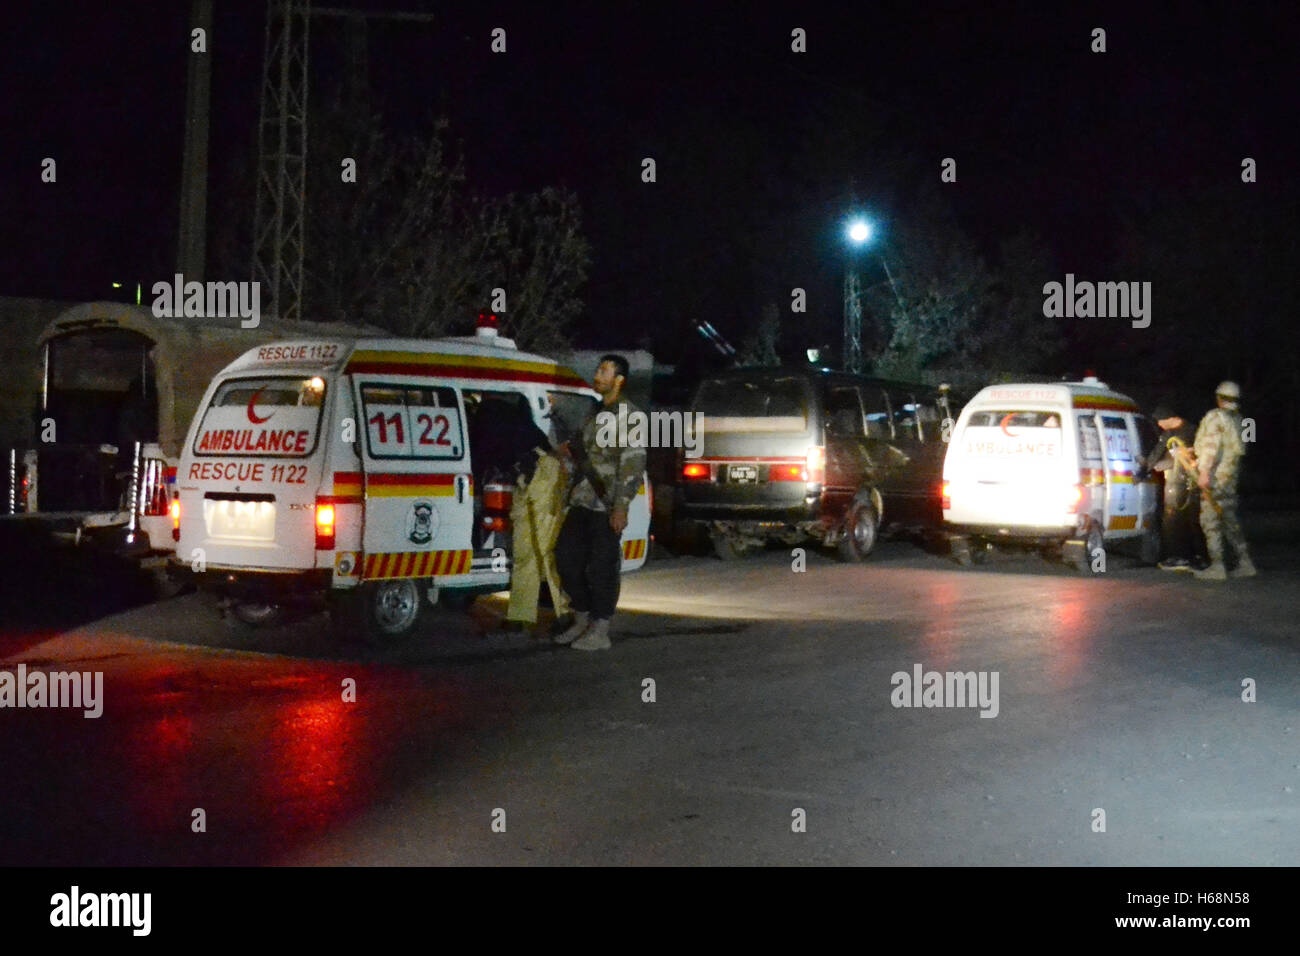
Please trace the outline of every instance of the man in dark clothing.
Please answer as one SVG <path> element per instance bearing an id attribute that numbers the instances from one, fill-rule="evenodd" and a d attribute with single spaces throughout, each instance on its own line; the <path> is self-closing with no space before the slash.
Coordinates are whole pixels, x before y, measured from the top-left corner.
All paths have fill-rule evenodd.
<path id="1" fill-rule="evenodd" d="M 606 433 L 607 418 L 624 413 L 628 421 L 642 414 L 622 393 L 630 371 L 624 357 L 612 354 L 601 357 L 592 385 L 602 399 L 601 410 L 586 420 L 580 436 L 567 444 L 567 454 L 575 461 L 576 479 L 569 496 L 569 509 L 556 544 L 556 561 L 565 592 L 569 595 L 576 616 L 573 626 L 553 639 L 581 651 L 610 649 L 609 625 L 618 602 L 622 556 L 621 537 L 628 523 L 629 508 L 643 480 L 646 463 L 646 450 L 623 436 L 611 441 Z"/>
<path id="2" fill-rule="evenodd" d="M 1164 487 L 1162 525 L 1162 543 L 1163 559 L 1158 566 L 1165 570 L 1192 571 L 1196 563 L 1203 564 L 1204 544 L 1199 529 L 1199 512 L 1200 498 L 1196 488 L 1196 474 L 1188 468 L 1188 458 L 1194 435 L 1189 423 L 1167 406 L 1158 406 L 1152 416 L 1162 431 L 1145 460 L 1146 467 L 1164 473 Z"/>

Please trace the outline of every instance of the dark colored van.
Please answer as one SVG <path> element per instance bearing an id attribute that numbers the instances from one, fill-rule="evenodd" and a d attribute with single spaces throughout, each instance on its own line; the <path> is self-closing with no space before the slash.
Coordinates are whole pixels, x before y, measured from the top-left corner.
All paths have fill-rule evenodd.
<path id="1" fill-rule="evenodd" d="M 703 435 L 700 457 L 682 457 L 679 475 L 685 517 L 706 523 L 716 551 L 722 558 L 734 558 L 773 539 L 792 546 L 811 539 L 836 548 L 843 560 L 863 561 L 883 530 L 902 529 L 942 529 L 942 467 L 953 418 L 947 389 L 811 368 L 738 368 L 710 376 L 700 384 L 691 406 Z"/>

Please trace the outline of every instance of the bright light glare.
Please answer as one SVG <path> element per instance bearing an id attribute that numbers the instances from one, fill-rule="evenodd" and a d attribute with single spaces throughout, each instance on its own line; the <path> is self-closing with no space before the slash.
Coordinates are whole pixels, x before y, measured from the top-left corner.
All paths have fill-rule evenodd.
<path id="1" fill-rule="evenodd" d="M 849 238 L 856 243 L 860 243 L 864 242 L 870 237 L 871 231 L 869 226 L 864 220 L 854 220 L 850 225 L 848 231 Z"/>

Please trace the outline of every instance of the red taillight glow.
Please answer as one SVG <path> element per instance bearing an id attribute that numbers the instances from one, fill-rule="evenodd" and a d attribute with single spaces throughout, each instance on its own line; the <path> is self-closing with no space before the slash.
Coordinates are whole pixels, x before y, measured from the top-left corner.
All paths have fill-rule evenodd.
<path id="1" fill-rule="evenodd" d="M 944 481 L 941 486 L 942 506 L 943 510 L 950 510 L 951 506 L 950 482 Z"/>
<path id="2" fill-rule="evenodd" d="M 179 541 L 180 533 L 180 518 L 181 510 L 179 498 L 174 498 L 171 503 L 169 508 L 172 524 L 172 536 L 174 541 Z"/>
<path id="3" fill-rule="evenodd" d="M 815 483 L 820 483 L 824 481 L 825 467 L 825 446 L 814 446 L 809 449 L 806 457 L 807 481 Z"/>
<path id="4" fill-rule="evenodd" d="M 1077 513 L 1077 509 L 1083 498 L 1083 489 L 1082 485 L 1076 484 L 1067 488 L 1067 512 L 1072 514 Z"/>
<path id="5" fill-rule="evenodd" d="M 694 463 L 685 463 L 682 468 L 682 478 L 689 480 L 707 480 L 710 476 L 710 468 L 708 464 Z"/>
<path id="6" fill-rule="evenodd" d="M 774 464 L 769 467 L 769 481 L 808 481 L 809 472 L 806 466 L 802 464 Z"/>
<path id="7" fill-rule="evenodd" d="M 333 550 L 335 546 L 335 508 L 333 504 L 318 502 L 315 510 L 316 550 Z"/>

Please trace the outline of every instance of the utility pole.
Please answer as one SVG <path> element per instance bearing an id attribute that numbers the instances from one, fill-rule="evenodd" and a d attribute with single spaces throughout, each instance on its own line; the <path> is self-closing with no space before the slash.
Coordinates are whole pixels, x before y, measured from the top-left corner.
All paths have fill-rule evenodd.
<path id="1" fill-rule="evenodd" d="M 185 128 L 181 183 L 176 271 L 184 276 L 186 281 L 205 281 L 206 261 L 206 200 L 207 192 L 210 98 L 211 52 L 213 13 L 212 0 L 192 0 L 189 38 L 192 45 L 194 30 L 201 30 L 204 41 L 204 52 L 191 51 L 188 60 Z"/>
<path id="2" fill-rule="evenodd" d="M 428 23 L 434 15 L 396 12 L 378 13 L 342 8 L 312 8 L 310 0 L 267 0 L 261 105 L 258 133 L 258 182 L 254 215 L 253 280 L 260 282 L 264 311 L 286 318 L 302 318 L 306 193 L 305 186 L 308 137 L 308 82 L 310 22 L 312 17 L 346 18 L 353 29 L 349 59 L 355 74 L 367 68 L 364 29 L 369 18 Z M 354 77 L 353 95 L 361 96 L 364 89 L 364 76 Z"/>
<path id="3" fill-rule="evenodd" d="M 300 318 L 302 310 L 309 34 L 310 0 L 268 0 L 264 47 L 263 77 L 258 135 L 257 192 L 254 211 L 253 280 L 259 283 L 264 311 L 286 318 Z"/>
<path id="4" fill-rule="evenodd" d="M 845 274 L 844 287 L 844 340 L 842 358 L 842 365 L 845 371 L 855 374 L 861 374 L 863 363 L 861 343 L 861 324 L 862 316 L 860 280 L 855 262 L 850 258 Z"/>

